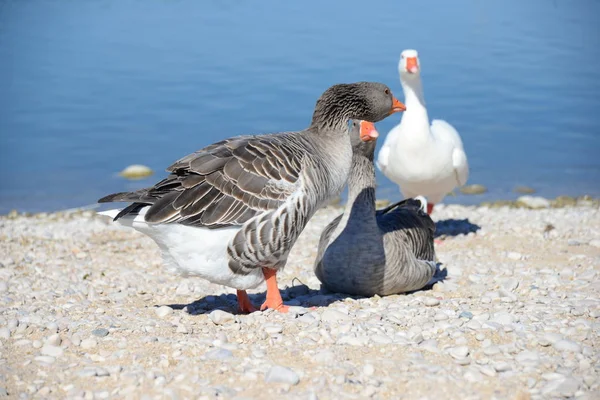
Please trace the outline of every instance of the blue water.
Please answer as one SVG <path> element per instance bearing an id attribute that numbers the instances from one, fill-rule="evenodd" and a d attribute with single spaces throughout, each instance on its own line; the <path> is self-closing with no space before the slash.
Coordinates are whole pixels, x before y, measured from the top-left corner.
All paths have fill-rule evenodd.
<path id="1" fill-rule="evenodd" d="M 481 0 L 381 1 L 264 1 L 104 0 L 100 1 L 0 0 L 0 214 L 14 208 L 25 211 L 48 211 L 91 204 L 105 194 L 150 185 L 165 175 L 164 169 L 176 159 L 213 142 L 233 135 L 302 129 L 308 125 L 316 98 L 332 83 L 371 80 L 387 82 L 399 99 L 403 98 L 397 71 L 398 56 L 404 48 L 416 48 L 420 52 L 429 117 L 447 119 L 461 133 L 471 166 L 470 183 L 482 183 L 490 189 L 486 195 L 446 197 L 446 202 L 472 203 L 490 199 L 514 198 L 513 188 L 519 184 L 532 186 L 542 196 L 600 194 L 600 28 L 597 22 L 600 2 L 593 0 L 511 0 L 494 2 Z M 144 163 L 158 172 L 152 178 L 133 182 L 122 179 L 115 173 L 133 163 Z M 390 198 L 400 197 L 395 186 L 380 174 L 379 196 Z M 398 114 L 378 124 L 378 131 L 385 133 L 400 121 Z"/>

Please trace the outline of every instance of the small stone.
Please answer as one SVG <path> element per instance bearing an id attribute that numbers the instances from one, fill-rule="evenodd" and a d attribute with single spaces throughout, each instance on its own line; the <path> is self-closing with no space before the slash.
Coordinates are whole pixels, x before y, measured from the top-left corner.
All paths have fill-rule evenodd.
<path id="1" fill-rule="evenodd" d="M 536 366 L 539 362 L 539 355 L 538 353 L 533 351 L 525 350 L 518 354 L 515 358 L 516 361 L 520 364 L 524 366 Z"/>
<path id="2" fill-rule="evenodd" d="M 263 330 L 269 334 L 277 334 L 282 333 L 283 329 L 283 326 L 279 324 L 269 324 L 263 326 Z"/>
<path id="3" fill-rule="evenodd" d="M 155 309 L 156 314 L 159 318 L 163 318 L 173 313 L 173 309 L 171 307 L 167 306 L 161 306 Z"/>
<path id="4" fill-rule="evenodd" d="M 108 370 L 101 367 L 97 367 L 99 368 L 96 368 L 96 376 L 101 377 L 106 376 L 110 376 L 110 374 Z"/>
<path id="5" fill-rule="evenodd" d="M 496 372 L 504 372 L 508 371 L 512 369 L 510 365 L 507 362 L 501 361 L 493 364 L 493 368 L 494 368 Z"/>
<path id="6" fill-rule="evenodd" d="M 152 175 L 153 173 L 152 169 L 144 165 L 134 164 L 127 167 L 118 174 L 125 178 L 133 180 L 136 179 L 141 179 Z"/>
<path id="7" fill-rule="evenodd" d="M 531 194 L 535 193 L 535 189 L 532 188 L 527 186 L 521 185 L 514 187 L 514 192 L 522 194 Z"/>
<path id="8" fill-rule="evenodd" d="M 466 358 L 469 354 L 469 348 L 466 346 L 459 346 L 450 349 L 449 352 L 452 357 L 456 359 Z"/>
<path id="9" fill-rule="evenodd" d="M 493 377 L 497 375 L 496 370 L 493 368 L 489 366 L 481 366 L 480 369 L 481 373 L 482 373 L 487 376 Z"/>
<path id="10" fill-rule="evenodd" d="M 291 369 L 286 367 L 276 365 L 272 366 L 265 376 L 265 383 L 282 383 L 292 385 L 298 384 L 300 379 L 297 373 Z"/>
<path id="11" fill-rule="evenodd" d="M 534 209 L 538 209 L 547 208 L 551 206 L 551 204 L 549 200 L 542 197 L 536 196 L 525 195 L 518 198 L 516 201 L 517 204 L 527 208 Z"/>
<path id="12" fill-rule="evenodd" d="M 43 346 L 42 342 L 38 340 L 34 340 L 32 343 L 32 347 L 36 349 L 38 349 L 42 347 Z"/>
<path id="13" fill-rule="evenodd" d="M 11 334 L 11 332 L 8 327 L 4 327 L 0 328 L 0 339 L 8 340 L 10 338 Z"/>
<path id="14" fill-rule="evenodd" d="M 487 192 L 487 188 L 485 186 L 478 184 L 470 184 L 472 185 L 467 185 L 460 187 L 459 191 L 464 194 L 473 195 L 482 194 Z"/>
<path id="15" fill-rule="evenodd" d="M 334 323 L 344 321 L 349 321 L 350 317 L 347 315 L 339 311 L 332 309 L 326 309 L 322 314 L 320 319 L 324 322 Z"/>
<path id="16" fill-rule="evenodd" d="M 43 355 L 44 356 L 39 356 L 35 357 L 35 360 L 41 363 L 46 364 L 51 364 L 55 362 L 55 357 L 51 356 Z"/>
<path id="17" fill-rule="evenodd" d="M 464 318 L 469 320 L 473 318 L 473 313 L 469 311 L 463 311 L 459 314 L 459 318 Z"/>
<path id="18" fill-rule="evenodd" d="M 216 325 L 222 325 L 226 324 L 230 322 L 234 322 L 235 318 L 233 314 L 220 310 L 216 310 L 212 311 L 209 315 L 209 319 Z"/>
<path id="19" fill-rule="evenodd" d="M 208 359 L 211 360 L 224 360 L 233 357 L 233 353 L 229 350 L 227 350 L 222 348 L 219 348 L 208 351 L 204 356 Z"/>
<path id="20" fill-rule="evenodd" d="M 57 333 L 59 329 L 58 325 L 54 322 L 51 322 L 47 324 L 46 327 L 47 330 L 53 333 Z"/>
<path id="21" fill-rule="evenodd" d="M 507 258 L 517 261 L 522 259 L 522 255 L 520 253 L 516 252 L 508 252 L 507 254 Z"/>
<path id="22" fill-rule="evenodd" d="M 108 329 L 102 328 L 97 328 L 99 329 L 94 329 L 92 332 L 91 331 L 92 335 L 99 337 L 104 337 L 108 335 L 109 333 Z"/>
<path id="23" fill-rule="evenodd" d="M 426 297 L 423 303 L 425 306 L 432 307 L 437 306 L 440 304 L 440 300 L 436 298 L 430 297 Z"/>
<path id="24" fill-rule="evenodd" d="M 519 280 L 518 280 L 514 278 L 508 278 L 503 281 L 502 286 L 506 291 L 511 292 L 515 291 L 518 288 L 519 284 Z"/>
<path id="25" fill-rule="evenodd" d="M 600 248 L 600 239 L 594 239 L 588 242 L 588 243 L 590 246 Z"/>
<path id="26" fill-rule="evenodd" d="M 364 375 L 369 376 L 370 376 L 374 375 L 375 371 L 375 369 L 373 365 L 371 364 L 367 364 L 363 367 L 363 371 Z"/>
<path id="27" fill-rule="evenodd" d="M 46 346 L 47 345 L 56 346 L 60 346 L 62 342 L 62 341 L 59 335 L 57 334 L 52 334 L 54 335 L 50 335 L 45 341 Z"/>
<path id="28" fill-rule="evenodd" d="M 572 341 L 567 339 L 561 339 L 553 344 L 553 347 L 558 351 L 563 351 L 567 352 L 580 353 L 581 351 L 581 346 L 575 342 Z"/>
<path id="29" fill-rule="evenodd" d="M 326 365 L 333 364 L 335 360 L 335 354 L 330 350 L 322 350 L 313 357 L 314 361 L 318 363 Z"/>
<path id="30" fill-rule="evenodd" d="M 513 323 L 514 321 L 514 317 L 510 314 L 506 312 L 497 312 L 499 313 L 495 313 L 492 319 L 492 321 L 502 325 L 508 325 Z"/>
<path id="31" fill-rule="evenodd" d="M 48 345 L 43 346 L 40 352 L 44 355 L 55 357 L 59 357 L 63 355 L 63 350 L 61 347 L 50 345 L 46 344 Z"/>
<path id="32" fill-rule="evenodd" d="M 573 378 L 566 378 L 564 379 L 551 381 L 542 389 L 542 393 L 548 395 L 555 395 L 567 397 L 573 397 L 575 393 L 579 390 L 580 384 L 578 381 Z"/>
<path id="33" fill-rule="evenodd" d="M 80 346 L 84 349 L 91 349 L 96 347 L 97 346 L 97 342 L 96 340 L 92 338 L 88 338 L 81 341 Z"/>

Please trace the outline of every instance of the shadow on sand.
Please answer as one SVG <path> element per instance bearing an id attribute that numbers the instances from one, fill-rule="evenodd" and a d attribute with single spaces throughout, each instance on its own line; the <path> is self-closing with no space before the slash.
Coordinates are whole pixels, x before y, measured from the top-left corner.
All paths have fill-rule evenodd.
<path id="1" fill-rule="evenodd" d="M 447 219 L 436 222 L 436 227 L 435 238 L 453 236 L 466 235 L 472 232 L 476 232 L 482 228 L 477 225 L 472 223 L 467 219 Z"/>
<path id="2" fill-rule="evenodd" d="M 333 303 L 344 300 L 348 298 L 357 299 L 365 298 L 366 297 L 330 292 L 323 287 L 319 290 L 312 289 L 304 284 L 300 284 L 280 290 L 285 304 L 290 306 L 315 307 L 326 307 Z M 209 295 L 201 298 L 188 304 L 166 304 L 170 307 L 176 310 L 183 310 L 192 315 L 204 314 L 219 309 L 234 314 L 240 314 L 238 309 L 237 298 L 235 294 L 230 293 L 217 296 Z M 447 276 L 447 269 L 440 269 L 440 264 L 438 262 L 436 272 L 433 278 L 421 289 L 408 293 L 413 293 L 423 291 L 429 291 L 435 283 L 445 280 Z M 265 300 L 266 292 L 262 292 L 253 294 L 249 293 L 250 299 L 257 309 Z M 157 308 L 162 305 L 156 305 Z"/>

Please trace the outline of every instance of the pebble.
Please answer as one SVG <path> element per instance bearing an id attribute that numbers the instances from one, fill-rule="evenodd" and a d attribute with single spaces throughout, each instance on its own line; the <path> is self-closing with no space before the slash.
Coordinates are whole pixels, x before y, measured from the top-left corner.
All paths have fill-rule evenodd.
<path id="1" fill-rule="evenodd" d="M 539 359 L 540 359 L 539 353 L 532 351 L 526 350 L 516 355 L 515 360 L 520 364 L 524 366 L 535 366 L 539 363 Z"/>
<path id="2" fill-rule="evenodd" d="M 235 317 L 233 314 L 220 310 L 216 309 L 218 310 L 213 310 L 209 315 L 209 319 L 216 325 L 223 325 L 235 321 Z"/>
<path id="3" fill-rule="evenodd" d="M 51 335 L 43 342 L 47 345 L 56 346 L 60 346 L 62 342 L 62 340 L 59 334 L 54 334 L 52 335 Z"/>
<path id="4" fill-rule="evenodd" d="M 510 365 L 507 362 L 501 361 L 493 364 L 493 368 L 494 368 L 496 372 L 504 372 L 508 371 L 512 369 Z"/>
<path id="5" fill-rule="evenodd" d="M 55 357 L 61 357 L 63 353 L 63 349 L 60 347 L 52 345 L 47 344 L 42 347 L 41 352 L 44 355 Z"/>
<path id="6" fill-rule="evenodd" d="M 229 350 L 222 348 L 218 348 L 209 351 L 205 353 L 205 357 L 210 360 L 224 360 L 233 357 L 233 353 Z"/>
<path id="7" fill-rule="evenodd" d="M 600 239 L 593 239 L 588 242 L 589 245 L 593 247 L 600 248 Z"/>
<path id="8" fill-rule="evenodd" d="M 285 384 L 294 385 L 298 384 L 300 380 L 299 376 L 296 372 L 289 368 L 281 366 L 276 365 L 271 367 L 265 376 L 265 383 L 281 383 Z"/>
<path id="9" fill-rule="evenodd" d="M 514 322 L 514 318 L 510 313 L 506 312 L 497 312 L 499 313 L 495 313 L 492 319 L 492 321 L 502 325 L 508 325 L 513 323 Z"/>
<path id="10" fill-rule="evenodd" d="M 108 335 L 109 333 L 108 329 L 102 328 L 97 328 L 92 331 L 92 335 L 99 337 L 104 337 Z"/>
<path id="11" fill-rule="evenodd" d="M 563 351 L 567 352 L 580 353 L 582 350 L 580 345 L 570 340 L 566 339 L 562 339 L 553 343 L 553 347 L 558 351 Z"/>
<path id="12" fill-rule="evenodd" d="M 509 252 L 508 251 L 507 256 L 509 259 L 517 261 L 522 259 L 522 254 L 517 252 Z"/>
<path id="13" fill-rule="evenodd" d="M 336 323 L 344 321 L 348 321 L 351 319 L 348 315 L 334 309 L 326 309 L 321 315 L 321 321 L 326 322 L 332 323 Z"/>
<path id="14" fill-rule="evenodd" d="M 8 340 L 10 338 L 11 334 L 11 332 L 9 328 L 7 327 L 3 327 L 1 328 L 0 329 L 0 339 Z"/>
<path id="15" fill-rule="evenodd" d="M 160 318 L 164 318 L 172 314 L 173 313 L 173 309 L 171 307 L 167 306 L 161 306 L 155 309 L 155 311 L 156 315 Z"/>
<path id="16" fill-rule="evenodd" d="M 521 204 L 527 207 L 532 209 L 536 209 L 549 208 L 551 205 L 550 201 L 542 197 L 536 196 L 525 195 L 519 197 L 516 202 Z"/>
<path id="17" fill-rule="evenodd" d="M 468 347 L 466 346 L 460 346 L 449 349 L 449 351 L 450 355 L 456 359 L 459 359 L 464 358 L 468 356 L 470 351 Z"/>
<path id="18" fill-rule="evenodd" d="M 96 340 L 92 338 L 88 338 L 81 341 L 80 346 L 84 349 L 91 349 L 96 347 L 97 346 L 97 342 Z"/>
<path id="19" fill-rule="evenodd" d="M 426 297 L 423 303 L 425 306 L 432 307 L 440 305 L 440 300 L 436 298 L 430 297 Z"/>

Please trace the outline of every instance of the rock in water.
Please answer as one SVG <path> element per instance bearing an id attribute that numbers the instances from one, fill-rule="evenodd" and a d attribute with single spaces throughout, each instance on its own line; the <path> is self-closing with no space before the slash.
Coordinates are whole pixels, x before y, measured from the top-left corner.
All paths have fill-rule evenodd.
<path id="1" fill-rule="evenodd" d="M 138 164 L 134 164 L 127 167 L 122 171 L 118 174 L 121 176 L 128 179 L 141 179 L 153 175 L 153 171 L 149 167 L 142 165 Z"/>
<path id="2" fill-rule="evenodd" d="M 461 193 L 466 194 L 473 195 L 482 194 L 486 192 L 487 192 L 487 188 L 485 186 L 478 184 L 471 184 L 473 185 L 468 185 L 464 186 L 459 189 Z"/>
<path id="3" fill-rule="evenodd" d="M 520 185 L 515 187 L 514 192 L 522 194 L 531 194 L 535 193 L 535 189 L 532 188 L 527 186 Z"/>

